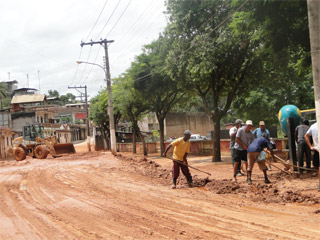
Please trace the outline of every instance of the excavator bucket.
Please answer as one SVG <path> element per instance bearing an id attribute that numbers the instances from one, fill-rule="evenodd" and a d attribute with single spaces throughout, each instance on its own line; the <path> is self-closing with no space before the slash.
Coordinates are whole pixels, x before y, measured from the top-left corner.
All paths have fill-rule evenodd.
<path id="1" fill-rule="evenodd" d="M 59 155 L 65 153 L 74 153 L 76 152 L 73 144 L 71 143 L 66 143 L 62 144 L 55 144 L 53 145 L 56 155 Z"/>

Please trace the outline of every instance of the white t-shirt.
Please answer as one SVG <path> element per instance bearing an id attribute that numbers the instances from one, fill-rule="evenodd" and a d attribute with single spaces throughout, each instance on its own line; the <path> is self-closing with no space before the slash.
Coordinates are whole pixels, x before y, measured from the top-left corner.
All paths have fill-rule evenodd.
<path id="1" fill-rule="evenodd" d="M 308 129 L 307 134 L 310 134 L 308 135 L 312 136 L 313 143 L 313 147 L 319 152 L 318 139 L 318 134 L 317 123 L 313 123 L 315 124 L 312 124 L 310 128 Z"/>
<path id="2" fill-rule="evenodd" d="M 231 135 L 235 133 L 236 133 L 238 129 L 237 128 L 235 125 L 234 127 L 232 127 L 229 131 L 230 139 L 231 137 L 230 144 L 230 149 L 233 149 L 235 142 L 235 134 L 232 138 Z"/>

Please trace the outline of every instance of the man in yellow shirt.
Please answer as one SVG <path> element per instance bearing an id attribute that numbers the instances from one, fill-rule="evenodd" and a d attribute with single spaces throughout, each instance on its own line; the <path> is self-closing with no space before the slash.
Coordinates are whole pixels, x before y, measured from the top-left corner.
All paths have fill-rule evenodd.
<path id="1" fill-rule="evenodd" d="M 187 129 L 184 133 L 184 137 L 181 137 L 177 139 L 167 146 L 164 153 L 163 152 L 163 157 L 166 157 L 166 155 L 168 151 L 172 146 L 174 147 L 173 154 L 173 159 L 177 161 L 173 161 L 173 167 L 172 171 L 173 177 L 173 184 L 172 188 L 175 189 L 176 187 L 176 182 L 180 172 L 180 167 L 182 172 L 185 176 L 187 180 L 188 184 L 189 187 L 193 187 L 192 178 L 192 177 L 189 170 L 187 160 L 187 156 L 190 151 L 190 142 L 189 140 L 191 136 L 191 132 Z"/>

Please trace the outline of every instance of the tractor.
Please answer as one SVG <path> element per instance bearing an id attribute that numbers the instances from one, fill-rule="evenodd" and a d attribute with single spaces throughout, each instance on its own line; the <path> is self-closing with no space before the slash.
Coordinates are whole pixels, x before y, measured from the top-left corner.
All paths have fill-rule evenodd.
<path id="1" fill-rule="evenodd" d="M 36 124 L 32 124 L 23 127 L 23 136 L 18 137 L 13 140 L 13 154 L 16 160 L 20 161 L 25 159 L 27 155 L 36 158 L 41 159 L 45 159 L 49 153 L 54 157 L 58 157 L 63 153 L 75 153 L 75 149 L 72 143 L 59 144 L 57 141 L 56 136 L 47 137 L 43 138 L 43 126 Z"/>

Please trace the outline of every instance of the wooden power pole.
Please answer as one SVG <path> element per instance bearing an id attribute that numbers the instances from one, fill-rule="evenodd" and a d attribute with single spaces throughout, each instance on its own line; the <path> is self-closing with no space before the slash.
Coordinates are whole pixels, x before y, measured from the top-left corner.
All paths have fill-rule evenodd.
<path id="1" fill-rule="evenodd" d="M 314 86 L 314 94 L 316 110 L 316 115 L 318 131 L 318 140 L 320 135 L 320 0 L 307 0 L 308 8 L 308 16 L 309 24 L 310 42 L 311 50 L 312 64 L 313 80 Z M 320 165 L 319 167 L 319 192 L 320 190 Z"/>
<path id="2" fill-rule="evenodd" d="M 87 138 L 87 146 L 89 153 L 91 150 L 90 137 L 90 133 L 89 116 L 88 100 L 87 97 L 87 87 L 86 85 L 84 86 L 76 86 L 72 87 L 68 86 L 68 89 L 75 89 L 81 93 L 81 101 L 82 99 L 82 93 L 77 89 L 80 88 L 80 89 L 83 88 L 85 89 L 85 100 L 86 116 L 86 122 Z"/>
<path id="3" fill-rule="evenodd" d="M 81 42 L 81 48 L 85 45 L 90 45 L 99 44 L 104 46 L 105 51 L 106 71 L 105 70 L 107 84 L 108 98 L 108 110 L 110 130 L 111 151 L 115 156 L 117 152 L 116 145 L 116 138 L 115 125 L 113 108 L 112 99 L 111 80 L 109 63 L 108 52 L 108 43 L 110 43 L 114 42 L 114 40 L 110 40 L 104 39 L 105 40 L 97 41 L 92 41 L 87 43 Z M 96 65 L 98 64 L 94 64 L 92 65 Z"/>

